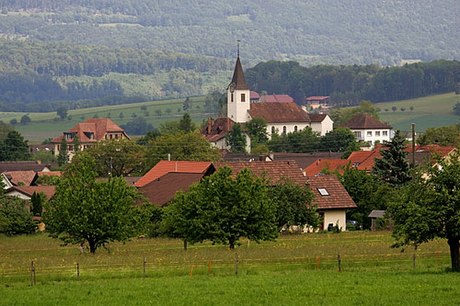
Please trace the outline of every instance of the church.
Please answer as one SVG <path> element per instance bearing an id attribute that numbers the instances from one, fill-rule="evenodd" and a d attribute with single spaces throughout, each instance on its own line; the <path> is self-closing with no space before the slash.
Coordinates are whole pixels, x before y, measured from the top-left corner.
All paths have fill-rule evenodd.
<path id="1" fill-rule="evenodd" d="M 213 120 L 209 118 L 207 126 L 201 131 L 208 141 L 218 148 L 224 150 L 229 149 L 225 137 L 232 128 L 235 123 L 243 125 L 256 117 L 264 119 L 267 125 L 267 134 L 270 139 L 273 134 L 285 134 L 302 130 L 309 126 L 315 132 L 322 136 L 333 129 L 333 122 L 327 114 L 310 114 L 300 107 L 294 102 L 251 102 L 251 91 L 245 80 L 244 74 L 239 55 L 238 54 L 232 79 L 230 83 L 227 87 L 227 117 Z M 248 147 L 246 151 L 250 153 L 250 141 L 247 141 Z"/>

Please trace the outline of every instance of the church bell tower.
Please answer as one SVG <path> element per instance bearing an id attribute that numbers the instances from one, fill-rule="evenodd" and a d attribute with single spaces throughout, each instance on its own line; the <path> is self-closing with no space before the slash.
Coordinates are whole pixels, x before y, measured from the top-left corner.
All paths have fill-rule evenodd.
<path id="1" fill-rule="evenodd" d="M 245 79 L 242 67 L 239 56 L 239 40 L 238 42 L 238 47 L 237 58 L 234 71 L 233 77 L 231 82 L 227 88 L 227 117 L 238 123 L 244 123 L 248 121 L 248 112 L 250 108 L 250 91 Z"/>

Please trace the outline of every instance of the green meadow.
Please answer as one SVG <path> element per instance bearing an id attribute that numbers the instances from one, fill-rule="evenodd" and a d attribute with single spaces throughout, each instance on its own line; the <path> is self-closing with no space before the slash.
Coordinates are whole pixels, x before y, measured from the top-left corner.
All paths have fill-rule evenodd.
<path id="1" fill-rule="evenodd" d="M 112 243 L 106 248 L 98 249 L 97 254 L 80 253 L 78 246 L 61 246 L 59 241 L 50 238 L 43 234 L 32 236 L 0 237 L 0 305 L 76 305 L 125 304 L 134 305 L 155 304 L 178 305 L 343 305 L 455 305 L 460 303 L 460 274 L 447 272 L 450 262 L 446 240 L 436 240 L 420 246 L 416 253 L 410 248 L 404 251 L 391 248 L 392 239 L 390 232 L 345 232 L 337 234 L 320 233 L 282 236 L 275 241 L 258 243 L 244 240 L 238 248 L 238 275 L 235 275 L 234 253 L 224 246 L 206 243 L 193 245 L 184 251 L 182 241 L 171 239 L 135 239 L 126 243 Z M 31 268 L 32 260 L 35 268 L 35 285 L 32 278 Z M 340 273 L 338 255 L 340 255 Z"/>
<path id="2" fill-rule="evenodd" d="M 456 103 L 460 101 L 460 96 L 452 92 L 452 93 L 431 96 L 414 99 L 374 104 L 381 110 L 379 116 L 383 121 L 388 122 L 396 129 L 404 131 L 410 131 L 412 122 L 416 124 L 416 130 L 419 132 L 424 132 L 427 128 L 451 125 L 460 123 L 460 117 L 453 114 L 453 108 Z M 397 107 L 396 111 L 391 110 L 393 106 Z M 403 111 L 400 109 L 402 108 L 406 109 Z M 413 107 L 412 111 L 409 109 Z"/>
<path id="3" fill-rule="evenodd" d="M 32 144 L 39 143 L 46 139 L 55 137 L 83 120 L 94 117 L 109 117 L 116 123 L 121 125 L 138 118 L 143 118 L 155 127 L 167 121 L 178 120 L 185 114 L 182 108 L 184 99 L 172 99 L 168 100 L 155 101 L 118 105 L 113 105 L 90 108 L 71 110 L 68 113 L 71 119 L 59 120 L 55 112 L 45 113 L 22 113 L 0 112 L 0 121 L 9 122 L 13 119 L 20 121 L 21 117 L 26 114 L 33 120 L 29 125 L 16 125 L 15 128 Z M 408 132 L 411 128 L 411 124 L 415 122 L 417 132 L 423 132 L 428 128 L 456 124 L 460 122 L 460 117 L 453 114 L 453 106 L 460 101 L 460 96 L 452 93 L 414 99 L 374 104 L 380 109 L 379 117 L 384 121 L 388 122 L 396 129 Z M 192 103 L 189 112 L 194 122 L 200 123 L 210 115 L 204 112 L 204 96 L 191 98 Z M 396 111 L 391 110 L 393 106 L 397 107 Z"/>

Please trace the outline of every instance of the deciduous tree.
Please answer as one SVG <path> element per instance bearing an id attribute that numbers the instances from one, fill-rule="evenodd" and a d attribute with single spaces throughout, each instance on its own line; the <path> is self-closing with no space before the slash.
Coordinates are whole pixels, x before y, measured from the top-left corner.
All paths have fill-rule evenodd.
<path id="1" fill-rule="evenodd" d="M 233 126 L 229 132 L 226 136 L 226 139 L 227 145 L 231 146 L 230 147 L 230 151 L 233 152 L 245 153 L 246 151 L 246 137 L 242 130 L 241 126 L 237 123 L 233 125 Z"/>
<path id="2" fill-rule="evenodd" d="M 57 187 L 55 195 L 52 200 L 48 202 L 44 216 L 44 221 L 51 236 L 60 239 L 65 243 L 80 244 L 87 241 L 91 253 L 95 253 L 97 248 L 113 241 L 124 241 L 138 234 L 143 229 L 146 222 L 145 216 L 133 205 L 139 196 L 134 188 L 127 185 L 123 178 L 119 177 L 110 178 L 108 182 L 102 182 L 96 181 L 96 163 L 94 159 L 85 154 L 79 154 L 74 157 L 72 163 L 67 166 L 65 173 Z"/>

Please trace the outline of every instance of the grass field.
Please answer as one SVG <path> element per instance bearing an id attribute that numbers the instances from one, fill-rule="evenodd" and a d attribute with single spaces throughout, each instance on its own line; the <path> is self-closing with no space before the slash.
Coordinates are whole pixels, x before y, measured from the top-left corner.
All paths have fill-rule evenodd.
<path id="1" fill-rule="evenodd" d="M 119 105 L 113 105 L 90 108 L 71 110 L 67 112 L 71 120 L 58 120 L 56 112 L 42 113 L 27 113 L 33 122 L 27 125 L 16 125 L 15 129 L 19 131 L 30 144 L 34 144 L 41 143 L 43 140 L 59 136 L 62 132 L 69 129 L 79 122 L 96 116 L 100 118 L 110 118 L 116 123 L 120 125 L 124 124 L 137 118 L 143 117 L 149 123 L 158 128 L 160 124 L 167 121 L 178 121 L 184 115 L 183 106 L 184 99 L 174 99 L 172 100 L 166 100 L 136 103 Z M 199 123 L 208 116 L 204 111 L 204 97 L 191 97 L 191 109 L 188 111 L 194 122 Z M 0 120 L 8 123 L 13 119 L 19 120 L 25 113 L 20 113 L 0 112 Z"/>
<path id="2" fill-rule="evenodd" d="M 108 250 L 100 249 L 95 255 L 81 254 L 76 246 L 60 246 L 59 241 L 50 239 L 44 235 L 13 237 L 0 237 L 0 305 L 23 305 L 58 304 L 62 305 L 105 304 L 232 305 L 260 304 L 271 305 L 339 305 L 396 305 L 455 305 L 460 303 L 460 274 L 445 272 L 449 265 L 449 255 L 446 241 L 438 240 L 422 245 L 417 252 L 415 270 L 413 266 L 413 250 L 401 251 L 389 247 L 392 240 L 389 232 L 349 232 L 337 234 L 311 234 L 299 236 L 284 236 L 273 242 L 257 243 L 244 241 L 238 249 L 239 261 L 239 276 L 234 276 L 233 259 L 235 255 L 224 246 L 205 244 L 191 245 L 186 253 L 183 249 L 181 241 L 168 239 L 138 239 L 125 243 L 112 243 Z M 31 287 L 30 268 L 32 260 L 36 270 L 36 285 Z M 341 254 L 342 272 L 338 272 L 337 254 Z M 77 262 L 80 268 L 79 279 L 76 270 Z"/>
<path id="3" fill-rule="evenodd" d="M 391 102 L 379 103 L 374 105 L 382 110 L 379 115 L 382 120 L 390 123 L 395 129 L 399 129 L 403 131 L 409 131 L 411 128 L 411 123 L 415 123 L 417 132 L 422 132 L 431 127 L 436 127 L 456 124 L 460 122 L 460 117 L 453 114 L 453 106 L 458 102 L 460 102 L 460 96 L 453 93 L 446 94 L 438 95 L 414 99 Z M 393 112 L 392 109 L 393 105 L 397 107 L 397 111 Z M 413 107 L 413 111 L 409 110 L 412 105 Z M 405 108 L 405 111 L 401 111 L 401 108 Z"/>
<path id="4" fill-rule="evenodd" d="M 144 118 L 155 127 L 167 121 L 179 120 L 184 113 L 182 109 L 183 99 L 166 100 L 118 105 L 72 110 L 68 112 L 72 120 L 57 120 L 56 112 L 46 113 L 27 113 L 33 121 L 27 125 L 18 125 L 14 127 L 32 144 L 39 143 L 48 138 L 58 136 L 65 130 L 69 129 L 82 120 L 96 116 L 101 117 L 109 117 L 116 123 L 120 125 L 125 124 L 135 118 Z M 423 132 L 428 128 L 456 124 L 460 122 L 460 117 L 454 115 L 452 111 L 453 106 L 460 101 L 460 96 L 451 93 L 414 99 L 375 104 L 381 111 L 379 115 L 383 121 L 388 122 L 396 129 L 404 131 L 410 131 L 411 123 L 415 123 L 417 132 Z M 192 97 L 192 107 L 189 111 L 194 122 L 200 123 L 209 116 L 204 111 L 204 97 Z M 25 113 L 0 113 L 0 120 L 8 123 L 12 119 L 19 120 Z M 398 108 L 394 113 L 391 109 L 394 105 Z M 413 111 L 409 110 L 412 105 Z M 400 110 L 405 107 L 405 111 Z"/>

